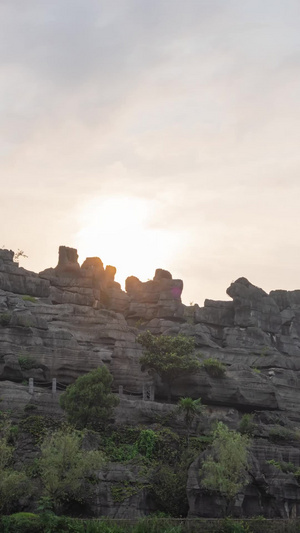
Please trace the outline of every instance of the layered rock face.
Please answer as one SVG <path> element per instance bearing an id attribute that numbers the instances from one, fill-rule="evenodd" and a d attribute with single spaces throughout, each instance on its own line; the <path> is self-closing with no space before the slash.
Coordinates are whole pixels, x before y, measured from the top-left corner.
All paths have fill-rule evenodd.
<path id="1" fill-rule="evenodd" d="M 0 391 L 5 407 L 10 404 L 22 410 L 29 401 L 28 388 L 21 383 L 32 376 L 37 386 L 47 385 L 55 377 L 60 385 L 70 384 L 80 375 L 104 363 L 113 374 L 115 389 L 122 384 L 125 394 L 140 395 L 144 384 L 152 383 L 152 378 L 141 370 L 139 360 L 142 354 L 141 346 L 136 342 L 137 334 L 149 329 L 154 334 L 182 334 L 194 337 L 197 355 L 203 359 L 214 358 L 226 365 L 225 375 L 219 379 L 203 368 L 193 375 L 178 379 L 173 388 L 173 399 L 183 396 L 201 397 L 208 414 L 207 429 L 219 409 L 223 409 L 223 418 L 229 415 L 231 426 L 235 428 L 244 413 L 254 413 L 259 427 L 251 452 L 252 463 L 248 486 L 237 502 L 234 511 L 237 515 L 260 514 L 285 517 L 300 513 L 299 485 L 291 474 L 274 471 L 266 461 L 279 459 L 300 466 L 298 440 L 285 441 L 281 448 L 271 443 L 268 437 L 272 428 L 300 428 L 300 291 L 273 291 L 269 294 L 251 284 L 246 278 L 239 278 L 226 290 L 232 301 L 205 301 L 204 307 L 182 305 L 181 298 L 183 284 L 181 280 L 174 280 L 168 271 L 157 269 L 153 279 L 144 283 L 134 276 L 127 278 L 125 292 L 115 280 L 116 267 L 104 266 L 100 258 L 87 258 L 80 267 L 76 250 L 62 246 L 59 250 L 58 265 L 37 274 L 19 267 L 11 250 L 0 250 Z M 187 489 L 190 503 L 190 516 L 204 516 L 209 508 L 210 516 L 219 514 L 216 500 L 202 491 L 199 473 L 200 456 L 191 466 Z M 143 402 L 138 407 L 128 396 L 117 422 L 143 419 Z M 163 403 L 167 395 L 162 383 L 156 380 L 156 399 Z M 144 508 L 137 498 L 137 507 Z M 148 406 L 144 416 L 150 416 Z M 114 512 L 106 511 L 113 517 Z"/>

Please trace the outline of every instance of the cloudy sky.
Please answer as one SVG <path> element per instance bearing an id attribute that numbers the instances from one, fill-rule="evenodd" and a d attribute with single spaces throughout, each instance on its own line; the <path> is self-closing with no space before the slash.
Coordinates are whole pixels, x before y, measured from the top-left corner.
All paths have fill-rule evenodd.
<path id="1" fill-rule="evenodd" d="M 184 281 L 183 301 L 203 303 L 204 298 L 224 299 L 226 289 L 233 279 L 243 276 L 268 291 L 275 288 L 300 289 L 299 269 L 300 249 L 299 214 L 300 165 L 300 0 L 0 0 L 0 117 L 1 247 L 24 250 L 28 257 L 21 262 L 23 267 L 36 271 L 56 265 L 58 245 L 77 247 L 82 262 L 86 256 L 99 256 L 105 264 L 114 264 L 118 269 L 117 280 L 133 274 L 144 280 L 153 277 L 155 267 L 165 268 Z"/>

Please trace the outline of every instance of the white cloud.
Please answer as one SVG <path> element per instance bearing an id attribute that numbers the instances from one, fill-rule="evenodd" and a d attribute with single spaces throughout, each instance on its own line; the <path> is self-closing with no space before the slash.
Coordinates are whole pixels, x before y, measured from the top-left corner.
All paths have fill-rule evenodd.
<path id="1" fill-rule="evenodd" d="M 0 220 L 3 229 L 3 245 L 25 249 L 29 256 L 28 265 L 37 270 L 56 263 L 56 249 L 59 244 L 73 244 L 80 229 L 78 215 L 82 206 L 95 196 L 125 194 L 142 199 L 155 199 L 158 205 L 152 227 L 186 235 L 184 249 L 175 254 L 169 268 L 183 276 L 188 300 L 222 296 L 234 276 L 247 275 L 265 287 L 272 280 L 282 286 L 286 283 L 297 285 L 298 279 L 294 266 L 299 260 L 299 237 L 296 231 L 299 170 L 298 140 L 300 132 L 300 61 L 299 2 L 295 0 L 243 0 L 185 0 L 118 0 L 112 1 L 80 0 L 10 0 L 1 2 L 0 63 L 0 174 L 2 197 Z M 288 265 L 286 277 L 283 265 L 286 256 Z"/>

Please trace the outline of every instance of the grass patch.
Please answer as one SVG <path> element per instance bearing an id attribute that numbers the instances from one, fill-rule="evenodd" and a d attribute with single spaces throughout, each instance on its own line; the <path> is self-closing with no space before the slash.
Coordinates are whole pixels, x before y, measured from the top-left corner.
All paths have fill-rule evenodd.
<path id="1" fill-rule="evenodd" d="M 23 297 L 22 295 L 22 300 L 25 301 L 29 301 L 33 303 L 36 303 L 37 301 L 38 300 L 34 297 L 29 295 L 24 295 Z"/>
<path id="2" fill-rule="evenodd" d="M 216 359 L 212 358 L 208 358 L 201 363 L 201 365 L 211 377 L 220 378 L 224 377 L 226 370 L 226 366 L 220 361 Z"/>

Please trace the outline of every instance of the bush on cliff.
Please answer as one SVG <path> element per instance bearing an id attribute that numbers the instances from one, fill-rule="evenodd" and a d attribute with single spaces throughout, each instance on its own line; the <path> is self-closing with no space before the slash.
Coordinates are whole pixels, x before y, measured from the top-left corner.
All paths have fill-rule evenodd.
<path id="1" fill-rule="evenodd" d="M 14 468 L 12 463 L 14 448 L 8 444 L 9 432 L 4 430 L 4 434 L 0 440 L 0 512 L 8 512 L 16 506 L 19 498 L 30 492 L 30 483 L 25 473 L 21 471 L 18 471 Z"/>
<path id="2" fill-rule="evenodd" d="M 82 437 L 81 432 L 65 429 L 57 431 L 46 437 L 41 447 L 41 457 L 39 460 L 39 466 L 40 474 L 44 489 L 44 495 L 49 498 L 53 502 L 54 508 L 59 509 L 62 503 L 72 500 L 79 501 L 84 501 L 89 494 L 89 486 L 86 481 L 95 482 L 95 472 L 103 466 L 105 461 L 103 453 L 99 451 L 85 451 L 81 449 Z"/>
<path id="3" fill-rule="evenodd" d="M 181 376 L 190 374 L 200 368 L 200 363 L 193 357 L 194 345 L 194 339 L 183 335 L 171 336 L 160 335 L 156 336 L 147 331 L 137 337 L 137 341 L 141 344 L 145 351 L 140 360 L 142 366 L 142 370 L 147 370 L 153 374 L 158 374 L 162 381 L 167 386 L 168 396 L 168 401 L 171 401 L 171 389 L 174 381 Z"/>
<path id="4" fill-rule="evenodd" d="M 210 491 L 216 492 L 223 496 L 226 503 L 224 510 L 226 512 L 230 503 L 244 484 L 246 480 L 248 465 L 248 448 L 251 440 L 248 437 L 228 428 L 225 424 L 219 422 L 214 432 L 210 455 L 208 455 L 202 464 L 200 474 L 202 477 L 201 483 L 202 487 Z"/>
<path id="5" fill-rule="evenodd" d="M 111 389 L 113 378 L 107 368 L 104 366 L 96 369 L 78 378 L 74 384 L 70 385 L 60 398 L 60 405 L 67 413 L 69 422 L 79 429 L 85 428 L 94 429 L 105 426 L 112 415 L 114 408 L 119 404 L 119 398 L 112 393 Z"/>

